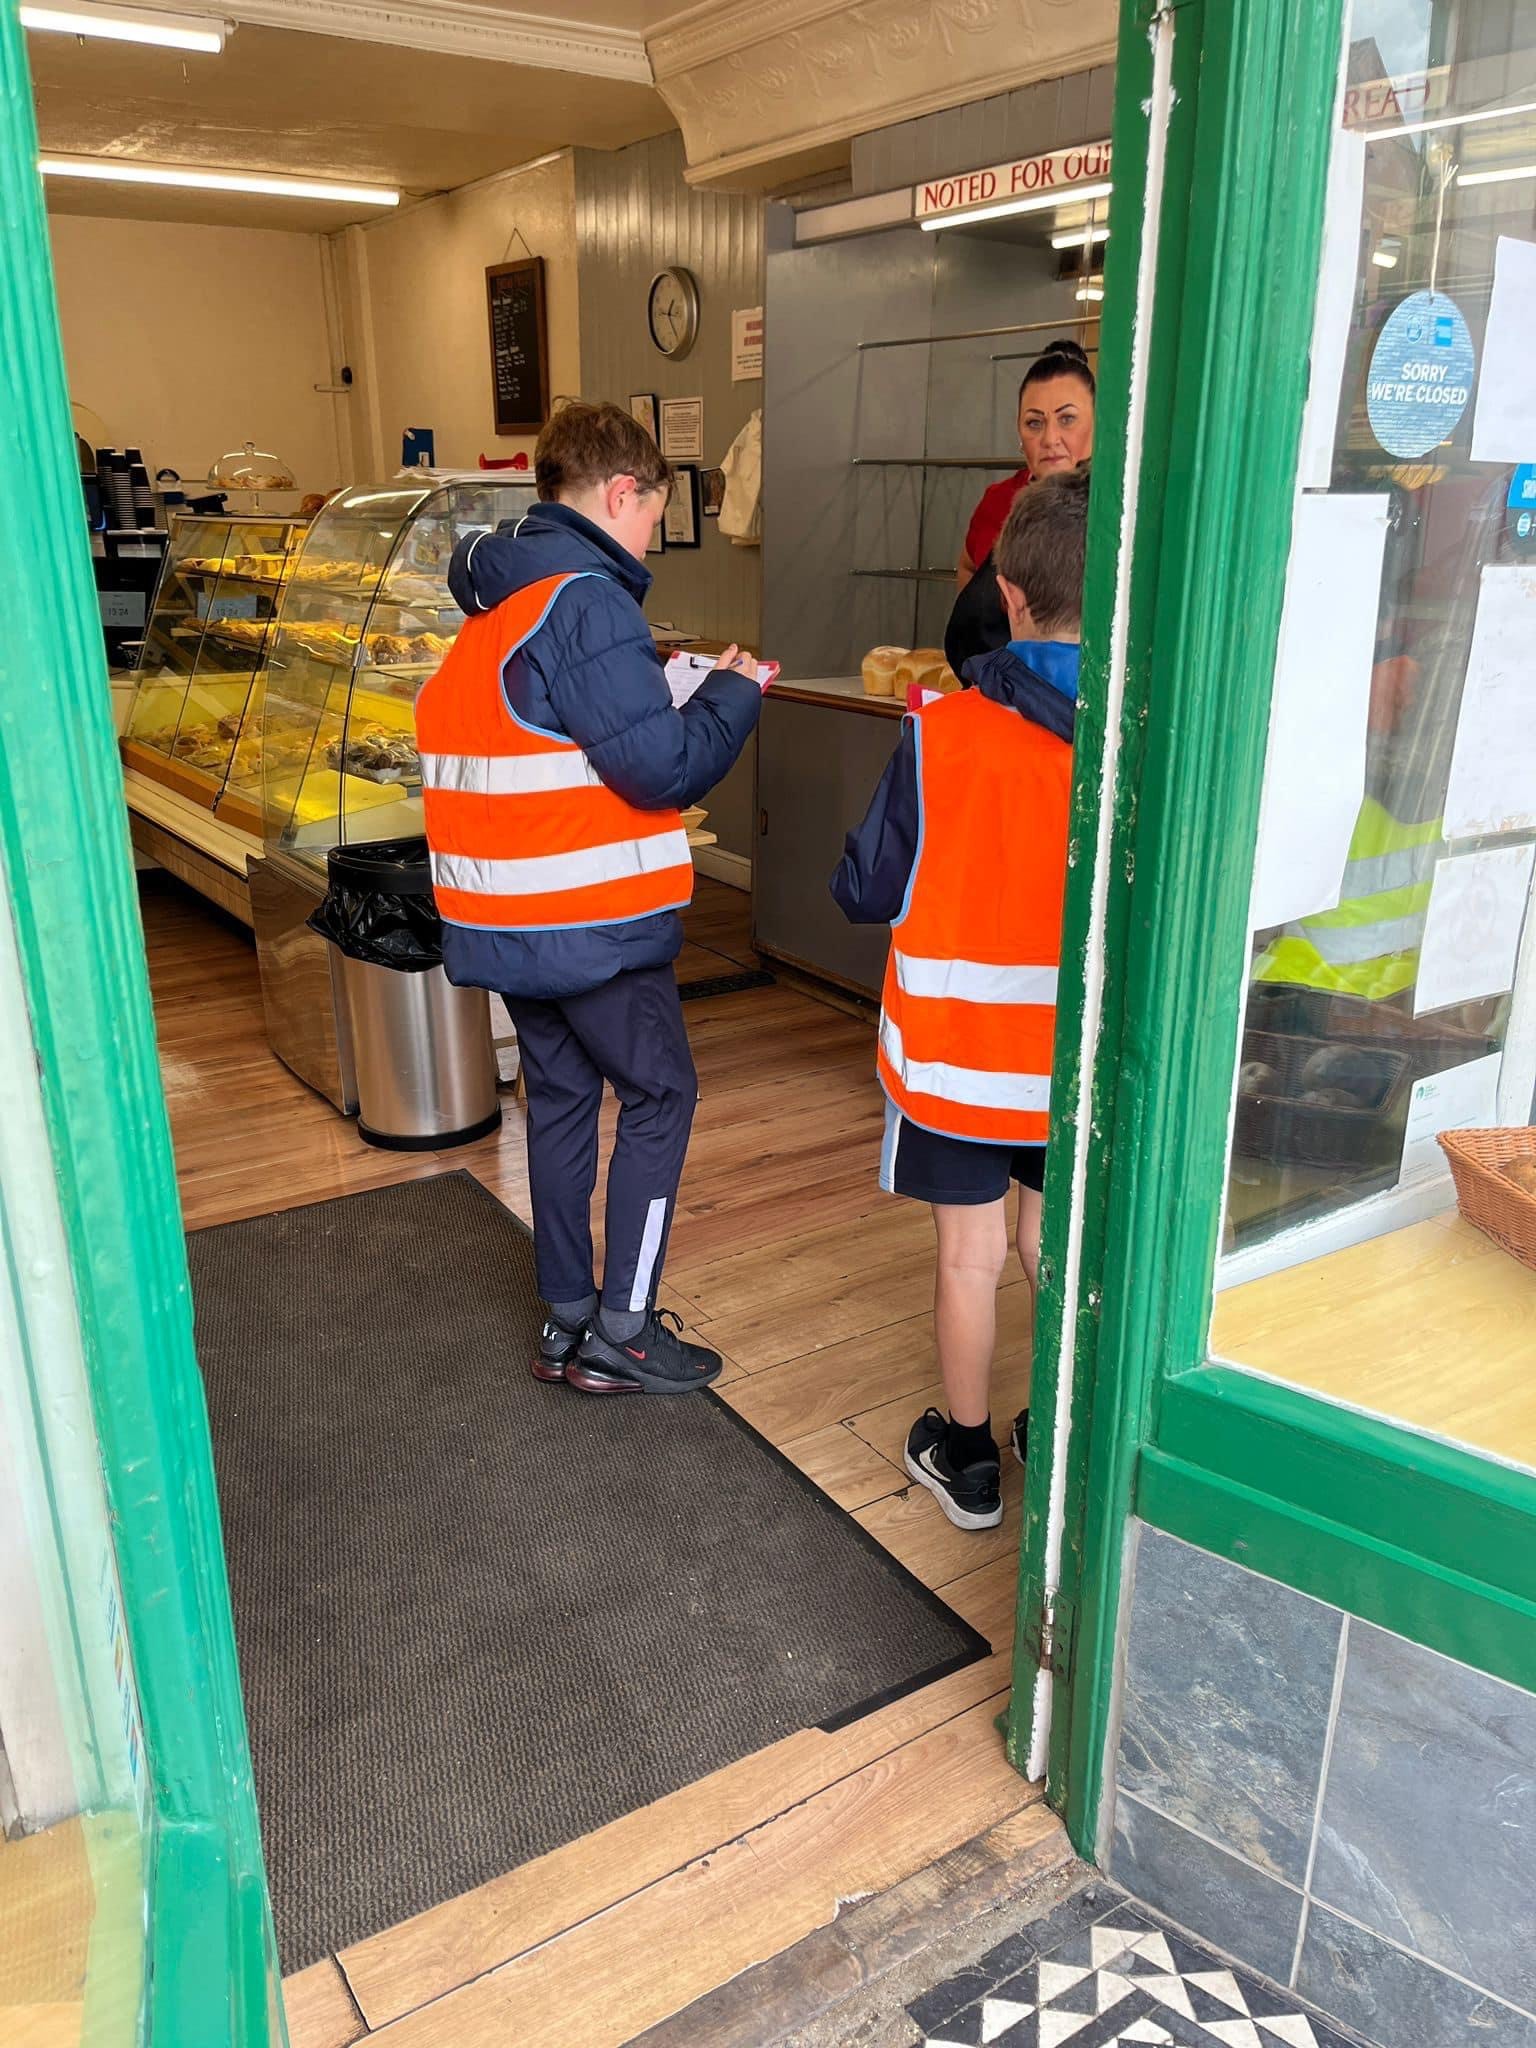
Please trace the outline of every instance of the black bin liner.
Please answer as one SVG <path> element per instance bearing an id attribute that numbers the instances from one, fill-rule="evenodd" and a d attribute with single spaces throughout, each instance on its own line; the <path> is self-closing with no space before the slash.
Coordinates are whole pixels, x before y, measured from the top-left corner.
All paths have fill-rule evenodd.
<path id="1" fill-rule="evenodd" d="M 328 855 L 328 888 L 324 900 L 307 921 L 310 928 L 333 943 L 347 958 L 407 972 L 421 972 L 442 965 L 442 925 L 432 894 L 426 839 L 419 836 L 333 848 Z"/>

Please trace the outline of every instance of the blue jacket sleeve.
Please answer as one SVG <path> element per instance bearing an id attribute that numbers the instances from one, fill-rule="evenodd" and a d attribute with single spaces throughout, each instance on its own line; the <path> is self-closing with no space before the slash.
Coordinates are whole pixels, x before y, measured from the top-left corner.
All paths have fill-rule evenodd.
<path id="1" fill-rule="evenodd" d="M 897 748 L 886 768 L 862 824 L 847 836 L 844 855 L 829 884 L 835 901 L 852 923 L 888 923 L 900 914 L 916 862 L 919 832 L 919 805 L 915 726 L 907 719 Z"/>
<path id="2" fill-rule="evenodd" d="M 732 674 L 708 679 L 681 712 L 673 706 L 658 651 L 637 607 L 613 586 L 594 578 L 580 607 L 573 607 L 547 660 L 536 642 L 528 651 L 541 672 L 559 728 L 583 748 L 604 784 L 641 809 L 688 808 L 715 786 L 740 754 L 758 723 L 762 695 L 754 679 Z"/>

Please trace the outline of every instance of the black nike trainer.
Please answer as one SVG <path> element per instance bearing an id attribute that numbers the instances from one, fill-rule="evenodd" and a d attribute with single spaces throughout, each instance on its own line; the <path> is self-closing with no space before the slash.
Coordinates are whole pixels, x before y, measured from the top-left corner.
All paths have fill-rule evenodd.
<path id="1" fill-rule="evenodd" d="M 583 1336 L 575 1359 L 565 1369 L 566 1383 L 586 1393 L 676 1395 L 702 1390 L 719 1377 L 724 1363 L 719 1354 L 703 1346 L 682 1341 L 682 1319 L 670 1310 L 652 1310 L 644 1327 L 632 1337 L 621 1341 L 606 1338 L 596 1320 Z"/>

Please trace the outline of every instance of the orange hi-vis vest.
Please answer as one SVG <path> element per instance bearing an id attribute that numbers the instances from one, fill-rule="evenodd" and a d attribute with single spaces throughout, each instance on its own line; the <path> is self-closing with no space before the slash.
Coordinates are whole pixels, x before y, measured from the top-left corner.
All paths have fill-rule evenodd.
<path id="1" fill-rule="evenodd" d="M 1002 1144 L 1042 1143 L 1046 1138 L 1065 881 L 1072 758 L 1071 746 L 1004 705 L 969 690 L 931 702 L 916 713 L 919 819 L 918 848 L 904 909 L 893 923 L 880 1026 L 879 1075 L 892 1104 L 917 1125 L 958 1138 Z"/>
<path id="2" fill-rule="evenodd" d="M 502 683 L 509 659 L 539 631 L 564 588 L 579 577 L 568 573 L 530 583 L 490 612 L 467 619 L 445 660 L 417 697 L 415 719 L 435 901 L 445 922 L 505 932 L 581 928 L 626 922 L 685 906 L 692 897 L 694 869 L 679 811 L 638 809 L 605 785 L 575 740 L 520 722 L 508 706 Z"/>

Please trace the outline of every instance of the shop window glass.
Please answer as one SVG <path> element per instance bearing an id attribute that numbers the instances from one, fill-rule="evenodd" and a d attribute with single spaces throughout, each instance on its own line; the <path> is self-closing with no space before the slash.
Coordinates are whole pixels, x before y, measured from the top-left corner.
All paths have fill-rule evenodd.
<path id="1" fill-rule="evenodd" d="M 1419 0 L 1360 0 L 1350 14 L 1344 83 L 1334 133 L 1315 329 L 1254 884 L 1249 979 L 1237 1073 L 1213 1353 L 1524 1464 L 1536 1466 L 1536 1273 L 1459 1215 L 1442 1131 L 1501 1131 L 1478 1148 L 1496 1178 L 1491 1197 L 1536 1260 L 1536 1150 L 1530 1132 L 1536 1062 L 1536 302 L 1536 5 L 1474 9 Z"/>

